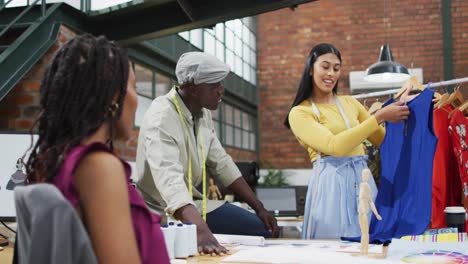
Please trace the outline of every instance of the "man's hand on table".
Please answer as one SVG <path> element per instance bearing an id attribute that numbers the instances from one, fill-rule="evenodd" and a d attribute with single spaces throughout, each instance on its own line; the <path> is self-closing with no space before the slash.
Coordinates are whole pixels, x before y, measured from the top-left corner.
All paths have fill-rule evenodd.
<path id="1" fill-rule="evenodd" d="M 262 221 L 265 225 L 268 231 L 272 234 L 272 238 L 278 238 L 279 236 L 279 229 L 278 227 L 276 218 L 273 217 L 267 210 L 263 208 L 263 209 L 258 211 L 257 214 L 257 215 Z"/>

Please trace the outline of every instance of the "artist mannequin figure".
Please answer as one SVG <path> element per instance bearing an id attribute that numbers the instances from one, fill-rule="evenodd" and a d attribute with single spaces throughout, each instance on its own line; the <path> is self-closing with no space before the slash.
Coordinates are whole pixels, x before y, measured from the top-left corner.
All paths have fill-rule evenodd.
<path id="1" fill-rule="evenodd" d="M 221 200 L 222 196 L 222 195 L 220 192 L 218 187 L 214 182 L 213 178 L 210 178 L 209 180 L 209 184 L 207 198 L 211 200 Z"/>
<path id="2" fill-rule="evenodd" d="M 364 169 L 362 172 L 362 183 L 360 183 L 359 194 L 359 201 L 358 208 L 359 218 L 359 222 L 361 233 L 361 255 L 368 255 L 369 235 L 369 223 L 368 219 L 369 205 L 378 220 L 383 220 L 379 214 L 371 197 L 371 190 L 369 185 L 368 180 L 371 175 L 370 169 Z"/>

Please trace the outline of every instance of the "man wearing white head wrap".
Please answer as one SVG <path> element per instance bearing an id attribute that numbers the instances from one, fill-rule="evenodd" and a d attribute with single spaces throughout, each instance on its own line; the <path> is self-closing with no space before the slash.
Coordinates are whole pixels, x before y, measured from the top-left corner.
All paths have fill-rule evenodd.
<path id="1" fill-rule="evenodd" d="M 228 75 L 230 71 L 230 67 L 213 56 L 202 52 L 189 52 L 181 55 L 176 66 L 176 74 L 179 84 L 184 84 L 192 82 L 195 85 L 206 83 L 217 83 L 222 81 Z"/>
<path id="2" fill-rule="evenodd" d="M 213 124 L 210 110 L 216 110 L 221 102 L 224 89 L 220 82 L 229 74 L 229 66 L 220 61 L 214 56 L 200 52 L 190 52 L 181 55 L 176 67 L 176 74 L 179 84 L 168 93 L 155 99 L 145 114 L 140 130 L 137 152 L 137 188 L 143 196 L 148 206 L 162 215 L 169 214 L 179 220 L 196 224 L 198 239 L 198 250 L 202 253 L 223 254 L 228 251 L 217 242 L 211 232 L 219 233 L 247 235 L 278 236 L 278 230 L 275 218 L 269 214 L 247 184 L 236 165 L 223 148 L 217 137 Z M 252 207 L 255 211 L 256 215 L 238 207 L 219 201 L 209 200 L 206 205 L 206 223 L 202 217 L 202 194 L 195 188 L 202 183 L 203 173 L 203 156 L 206 164 L 206 173 L 215 178 Z M 193 193 L 190 197 L 190 188 Z"/>

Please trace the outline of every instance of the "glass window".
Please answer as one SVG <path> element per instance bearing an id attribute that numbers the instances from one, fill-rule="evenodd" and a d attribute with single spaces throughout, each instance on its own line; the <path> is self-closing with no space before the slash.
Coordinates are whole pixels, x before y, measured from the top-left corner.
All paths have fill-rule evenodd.
<path id="1" fill-rule="evenodd" d="M 245 62 L 250 64 L 250 50 L 247 45 L 244 44 L 243 47 L 243 59 Z"/>
<path id="2" fill-rule="evenodd" d="M 242 37 L 242 23 L 240 19 L 235 19 L 237 20 L 234 20 L 235 27 L 234 29 L 235 33 L 238 37 Z"/>
<path id="3" fill-rule="evenodd" d="M 212 55 L 215 55 L 215 40 L 213 36 L 209 33 L 206 30 L 204 33 L 204 51 Z"/>
<path id="4" fill-rule="evenodd" d="M 242 76 L 242 61 L 241 57 L 237 56 L 235 56 L 235 65 L 234 69 L 235 73 L 239 76 Z"/>
<path id="5" fill-rule="evenodd" d="M 216 57 L 222 61 L 224 62 L 225 61 L 224 54 L 225 49 L 223 44 L 221 44 L 223 43 L 217 40 L 216 43 Z"/>
<path id="6" fill-rule="evenodd" d="M 226 29 L 226 36 L 225 43 L 227 48 L 233 50 L 234 50 L 234 35 L 232 31 L 228 29 Z"/>
<path id="7" fill-rule="evenodd" d="M 138 104 L 137 109 L 135 115 L 134 125 L 137 127 L 140 127 L 142 123 L 144 115 L 149 108 L 153 100 L 144 96 L 138 95 Z"/>
<path id="8" fill-rule="evenodd" d="M 156 82 L 155 97 L 160 96 L 165 94 L 171 89 L 173 85 L 173 81 L 168 77 L 162 74 L 156 73 Z"/>
<path id="9" fill-rule="evenodd" d="M 242 38 L 245 43 L 249 45 L 250 45 L 250 33 L 249 35 L 250 31 L 247 29 L 248 28 L 244 26 L 243 29 L 243 33 Z"/>
<path id="10" fill-rule="evenodd" d="M 107 8 L 109 7 L 118 5 L 123 3 L 130 2 L 130 0 L 113 0 L 111 1 L 90 1 L 91 3 L 91 10 L 97 10 Z M 65 2 L 71 2 L 69 1 L 62 1 Z M 49 2 L 48 0 L 47 2 Z"/>
<path id="11" fill-rule="evenodd" d="M 226 62 L 230 67 L 231 65 L 231 70 L 235 69 L 234 68 L 234 55 L 232 51 L 227 49 L 226 52 Z"/>
<path id="12" fill-rule="evenodd" d="M 216 34 L 216 38 L 221 41 L 224 42 L 224 23 L 218 23 L 216 26 L 215 30 Z"/>
<path id="13" fill-rule="evenodd" d="M 233 109 L 231 105 L 225 104 L 224 107 L 224 122 L 228 124 L 233 124 Z"/>
<path id="14" fill-rule="evenodd" d="M 187 40 L 193 45 L 208 53 L 213 55 L 230 66 L 233 73 L 250 83 L 256 85 L 256 77 L 255 73 L 257 65 L 256 58 L 256 35 L 255 22 L 252 17 L 232 20 L 216 24 L 213 28 L 201 29 L 196 29 L 189 31 L 179 33 L 180 36 Z"/>
<path id="15" fill-rule="evenodd" d="M 153 72 L 149 69 L 141 65 L 137 64 L 134 66 L 136 81 L 136 90 L 138 94 L 151 98 L 153 98 L 153 86 L 152 82 L 153 78 Z"/>
<path id="16" fill-rule="evenodd" d="M 223 114 L 224 120 L 219 121 L 223 129 L 222 133 L 223 137 L 220 137 L 220 141 L 224 144 L 230 146 L 247 150 L 256 150 L 255 140 L 250 137 L 256 137 L 255 131 L 256 125 L 254 116 L 234 106 L 227 104 L 223 102 L 220 110 Z"/>
<path id="17" fill-rule="evenodd" d="M 241 148 L 242 146 L 242 133 L 241 129 L 237 128 L 234 129 L 235 141 L 235 147 L 237 147 Z"/>
<path id="18" fill-rule="evenodd" d="M 243 23 L 251 30 L 253 30 L 253 18 L 251 17 L 246 17 L 244 18 L 243 19 Z"/>
<path id="19" fill-rule="evenodd" d="M 256 142 L 255 133 L 251 132 L 250 135 L 250 149 L 252 150 L 256 150 Z"/>
<path id="20" fill-rule="evenodd" d="M 242 138 L 243 139 L 242 142 L 242 148 L 245 149 L 250 149 L 250 143 L 249 145 L 250 140 L 249 133 L 248 131 L 243 131 Z"/>
<path id="21" fill-rule="evenodd" d="M 206 28 L 205 27 L 204 32 L 211 34 L 213 37 L 215 34 L 215 30 L 214 32 L 213 28 Z"/>
<path id="22" fill-rule="evenodd" d="M 225 125 L 225 130 L 224 128 L 225 134 L 225 143 L 230 146 L 232 146 L 234 145 L 234 141 L 233 128 L 231 125 Z"/>
<path id="23" fill-rule="evenodd" d="M 242 77 L 247 81 L 249 82 L 251 81 L 250 79 L 251 73 L 250 69 L 251 69 L 249 65 L 248 64 L 244 62 L 243 65 L 243 73 Z"/>
<path id="24" fill-rule="evenodd" d="M 251 83 L 255 85 L 256 85 L 256 82 L 257 78 L 255 69 L 251 68 L 250 67 L 251 73 Z"/>
<path id="25" fill-rule="evenodd" d="M 234 20 L 229 20 L 231 21 L 228 21 L 225 23 L 226 27 L 232 30 L 234 30 L 235 26 L 235 24 Z"/>
<path id="26" fill-rule="evenodd" d="M 241 39 L 236 36 L 235 39 L 235 54 L 239 56 L 242 56 L 242 43 Z"/>
<path id="27" fill-rule="evenodd" d="M 190 31 L 190 41 L 192 44 L 200 49 L 203 49 L 202 31 L 201 29 L 195 29 Z"/>
<path id="28" fill-rule="evenodd" d="M 250 45 L 253 50 L 256 50 L 256 39 L 255 35 L 251 32 L 249 32 L 250 37 L 249 41 Z"/>
<path id="29" fill-rule="evenodd" d="M 242 125 L 243 129 L 247 130 L 251 130 L 254 128 L 251 126 L 251 122 L 250 117 L 247 113 L 243 112 L 242 115 Z"/>
<path id="30" fill-rule="evenodd" d="M 190 40 L 190 36 L 189 31 L 184 31 L 186 32 L 182 32 L 178 33 L 179 35 L 180 36 L 186 40 L 188 41 Z"/>
<path id="31" fill-rule="evenodd" d="M 234 125 L 238 127 L 241 127 L 242 126 L 241 119 L 241 112 L 240 110 L 235 108 L 234 111 Z"/>
<path id="32" fill-rule="evenodd" d="M 254 51 L 250 50 L 250 61 L 252 66 L 255 67 L 256 67 L 256 53 Z"/>

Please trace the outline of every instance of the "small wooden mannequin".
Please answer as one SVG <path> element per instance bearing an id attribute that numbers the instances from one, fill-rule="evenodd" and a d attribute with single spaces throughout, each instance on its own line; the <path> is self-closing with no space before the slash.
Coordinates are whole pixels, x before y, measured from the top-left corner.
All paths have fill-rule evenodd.
<path id="1" fill-rule="evenodd" d="M 371 197 L 371 190 L 369 185 L 368 180 L 371 175 L 370 169 L 364 169 L 362 172 L 362 182 L 359 189 L 359 202 L 358 207 L 359 219 L 359 223 L 361 231 L 361 255 L 368 255 L 369 237 L 369 223 L 368 219 L 369 205 L 378 220 L 383 220 L 379 214 Z"/>
<path id="2" fill-rule="evenodd" d="M 214 182 L 213 178 L 209 178 L 209 184 L 207 198 L 211 200 L 218 200 L 222 199 L 222 195 L 220 192 L 218 187 Z"/>

